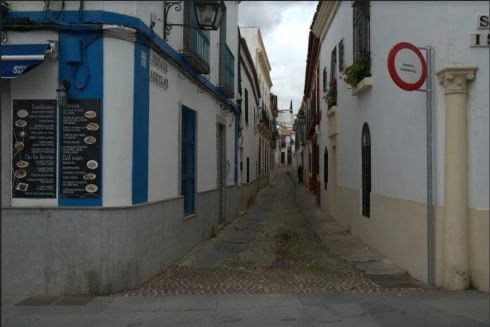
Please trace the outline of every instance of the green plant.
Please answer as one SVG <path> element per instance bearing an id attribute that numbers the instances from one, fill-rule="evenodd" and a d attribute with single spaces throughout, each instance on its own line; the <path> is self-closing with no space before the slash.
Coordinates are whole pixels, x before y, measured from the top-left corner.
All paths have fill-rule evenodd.
<path id="1" fill-rule="evenodd" d="M 327 95 L 327 102 L 328 108 L 337 105 L 337 84 L 336 79 L 334 79 L 329 83 L 329 87 Z"/>
<path id="2" fill-rule="evenodd" d="M 366 53 L 359 56 L 355 62 L 351 65 L 345 68 L 345 76 L 344 81 L 355 88 L 359 82 L 365 77 L 370 76 L 371 62 L 370 54 Z"/>

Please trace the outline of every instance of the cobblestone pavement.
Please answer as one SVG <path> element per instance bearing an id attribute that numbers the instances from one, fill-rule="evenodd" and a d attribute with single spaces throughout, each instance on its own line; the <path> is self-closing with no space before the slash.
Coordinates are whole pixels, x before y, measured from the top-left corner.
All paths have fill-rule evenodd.
<path id="1" fill-rule="evenodd" d="M 399 291 L 395 288 L 385 289 L 374 282 L 352 264 L 343 259 L 324 245 L 300 210 L 296 202 L 296 185 L 288 171 L 278 171 L 275 184 L 262 190 L 257 197 L 255 203 L 242 215 L 220 232 L 217 237 L 200 246 L 164 271 L 146 282 L 140 287 L 123 294 L 127 296 L 138 295 L 183 295 L 216 294 L 319 293 L 338 292 L 372 292 Z M 410 291 L 409 287 L 402 290 Z"/>

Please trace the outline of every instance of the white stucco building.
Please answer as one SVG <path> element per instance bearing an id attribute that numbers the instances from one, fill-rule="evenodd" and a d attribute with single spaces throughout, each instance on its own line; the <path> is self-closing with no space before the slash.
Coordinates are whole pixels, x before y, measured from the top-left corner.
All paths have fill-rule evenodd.
<path id="1" fill-rule="evenodd" d="M 164 2 L 142 1 L 47 1 L 8 1 L 9 9 L 2 5 L 2 70 L 1 93 L 2 155 L 1 167 L 2 233 L 2 292 L 32 294 L 111 293 L 134 287 L 161 270 L 211 235 L 213 230 L 237 216 L 239 212 L 238 107 L 236 103 L 239 41 L 237 27 L 238 1 L 225 1 L 225 12 L 218 31 L 207 31 L 175 25 L 165 34 L 163 23 Z M 186 1 L 169 8 L 168 24 L 195 25 L 194 3 Z"/>
<path id="2" fill-rule="evenodd" d="M 475 1 L 425 2 L 343 1 L 319 2 L 311 27 L 303 107 L 309 122 L 309 139 L 304 150 L 304 161 L 312 153 L 313 168 L 309 168 L 310 182 L 322 186 L 313 188 L 324 212 L 338 220 L 346 229 L 386 255 L 396 264 L 417 278 L 448 289 L 463 289 L 469 286 L 489 292 L 489 91 L 488 3 Z M 431 69 L 427 73 L 432 80 L 432 114 L 433 224 L 428 220 L 426 94 L 422 92 L 402 90 L 391 77 L 388 68 L 388 54 L 399 42 L 407 42 L 421 48 L 423 61 L 428 62 L 424 47 L 431 46 Z M 362 70 L 353 86 L 347 83 L 349 69 Z M 367 55 L 368 65 L 364 67 L 362 61 Z M 404 60 L 411 55 L 403 52 Z M 418 88 L 426 89 L 425 83 Z"/>
<path id="3" fill-rule="evenodd" d="M 263 41 L 259 27 L 244 27 L 240 26 L 240 34 L 244 39 L 252 56 L 258 79 L 260 94 L 259 102 L 256 113 L 259 138 L 258 139 L 258 160 L 256 164 L 256 169 L 259 180 L 260 187 L 267 185 L 274 176 L 275 166 L 274 160 L 275 142 L 275 120 L 277 105 L 277 97 L 271 93 L 272 83 L 270 75 L 271 67 Z"/>
<path id="4" fill-rule="evenodd" d="M 241 109 L 239 137 L 240 187 L 240 206 L 243 211 L 247 206 L 253 200 L 259 189 L 259 176 L 258 171 L 259 153 L 258 149 L 259 139 L 258 118 L 259 120 L 258 110 L 261 97 L 261 91 L 257 73 L 252 55 L 249 50 L 246 42 L 244 38 L 240 38 L 240 55 L 239 62 L 240 66 L 239 83 L 239 89 L 241 101 L 240 105 Z"/>

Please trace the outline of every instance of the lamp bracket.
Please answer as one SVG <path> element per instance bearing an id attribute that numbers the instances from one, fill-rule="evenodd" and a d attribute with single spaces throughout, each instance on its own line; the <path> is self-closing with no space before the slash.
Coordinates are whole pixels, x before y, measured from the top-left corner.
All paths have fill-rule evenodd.
<path id="1" fill-rule="evenodd" d="M 182 10 L 182 1 L 164 1 L 164 8 L 163 25 L 164 23 L 163 29 L 165 41 L 167 41 L 167 36 L 170 35 L 170 31 L 171 31 L 173 26 L 185 26 L 182 24 L 174 24 L 168 23 L 168 14 L 171 8 L 174 7 L 175 12 L 178 12 Z"/>

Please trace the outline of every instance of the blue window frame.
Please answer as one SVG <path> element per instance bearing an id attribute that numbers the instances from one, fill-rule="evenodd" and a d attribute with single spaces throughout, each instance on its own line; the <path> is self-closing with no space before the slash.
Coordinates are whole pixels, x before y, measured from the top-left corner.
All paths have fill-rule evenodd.
<path id="1" fill-rule="evenodd" d="M 195 212 L 195 204 L 196 182 L 195 178 L 196 164 L 195 166 L 196 160 L 196 112 L 187 107 L 183 106 L 182 111 L 182 129 L 181 172 L 181 186 L 182 194 L 184 197 L 184 215 L 188 215 Z"/>

